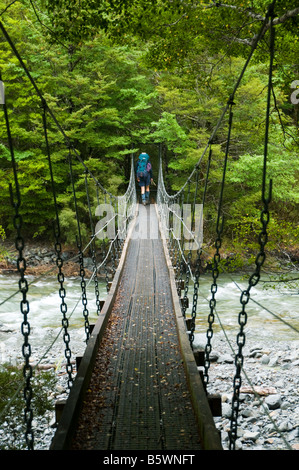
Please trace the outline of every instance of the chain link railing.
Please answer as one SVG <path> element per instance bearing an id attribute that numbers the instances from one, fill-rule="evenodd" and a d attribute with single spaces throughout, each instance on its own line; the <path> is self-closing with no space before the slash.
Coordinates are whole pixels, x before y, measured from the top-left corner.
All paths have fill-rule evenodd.
<path id="1" fill-rule="evenodd" d="M 224 222 L 222 207 L 224 192 L 226 168 L 228 159 L 233 115 L 232 108 L 235 104 L 235 96 L 242 78 L 263 33 L 265 25 L 270 21 L 270 58 L 268 92 L 265 131 L 264 156 L 262 189 L 261 232 L 258 238 L 260 249 L 255 262 L 256 268 L 254 272 L 249 278 L 248 288 L 241 291 L 240 301 L 242 309 L 238 316 L 239 332 L 236 338 L 236 351 L 232 349 L 234 355 L 235 375 L 232 386 L 233 388 L 231 426 L 229 431 L 230 449 L 235 449 L 237 434 L 240 389 L 242 384 L 241 374 L 244 370 L 243 348 L 245 343 L 245 327 L 247 323 L 246 307 L 250 299 L 250 289 L 260 281 L 261 269 L 265 261 L 266 256 L 265 249 L 268 239 L 267 229 L 269 221 L 269 204 L 271 200 L 272 182 L 270 181 L 268 197 L 265 194 L 266 176 L 270 102 L 272 90 L 272 74 L 274 55 L 274 41 L 275 37 L 273 23 L 275 0 L 269 7 L 268 12 L 230 97 L 200 158 L 189 176 L 180 190 L 171 195 L 166 190 L 163 175 L 162 160 L 160 159 L 159 177 L 157 199 L 163 235 L 168 241 L 169 252 L 175 272 L 179 295 L 181 295 L 181 290 L 184 289 L 184 295 L 181 299 L 181 307 L 184 318 L 189 302 L 188 296 L 190 280 L 193 284 L 193 296 L 191 310 L 191 318 L 188 324 L 188 331 L 191 347 L 194 340 L 194 333 L 197 310 L 198 295 L 202 295 L 209 305 L 209 313 L 207 319 L 208 327 L 206 333 L 206 340 L 203 379 L 203 384 L 206 390 L 209 382 L 210 355 L 212 350 L 213 326 L 216 315 L 222 329 L 223 327 L 216 310 L 218 279 L 220 272 L 222 237 Z M 191 185 L 193 185 L 194 200 L 192 204 L 192 215 L 194 213 L 198 189 L 198 169 L 202 163 L 208 149 L 210 149 L 209 159 L 207 165 L 208 170 L 210 166 L 213 144 L 218 130 L 225 117 L 229 111 L 228 124 L 228 134 L 225 152 L 215 234 L 215 252 L 212 265 L 212 282 L 210 292 L 210 299 L 200 293 L 201 254 L 205 251 L 201 245 L 197 246 L 195 262 L 188 247 L 188 243 L 181 235 L 181 230 L 186 222 L 183 216 L 183 207 L 185 202 L 189 202 Z M 207 170 L 203 200 L 203 212 L 209 174 Z M 194 231 L 194 225 L 188 232 L 198 244 Z M 225 267 L 221 266 L 221 270 L 225 271 Z"/>
<path id="2" fill-rule="evenodd" d="M 121 196 L 111 194 L 104 188 L 82 159 L 70 141 L 56 117 L 49 107 L 33 77 L 26 66 L 2 23 L 0 27 L 4 36 L 20 63 L 40 100 L 42 113 L 41 119 L 43 124 L 45 144 L 45 153 L 48 159 L 49 169 L 55 213 L 55 220 L 53 221 L 54 245 L 56 256 L 56 267 L 52 267 L 46 274 L 53 273 L 54 269 L 58 270 L 57 278 L 60 301 L 61 323 L 62 327 L 59 333 L 44 355 L 48 354 L 62 333 L 65 346 L 66 370 L 68 378 L 68 390 L 72 386 L 74 378 L 71 357 L 71 340 L 69 332 L 70 320 L 79 303 L 79 298 L 69 316 L 66 298 L 65 278 L 63 270 L 64 266 L 59 215 L 56 193 L 47 128 L 47 117 L 50 116 L 57 128 L 64 138 L 68 155 L 69 166 L 77 224 L 77 242 L 78 254 L 66 262 L 77 261 L 80 265 L 80 282 L 86 343 L 90 336 L 89 311 L 87 293 L 87 288 L 92 280 L 95 285 L 97 315 L 100 313 L 100 302 L 97 274 L 104 268 L 107 287 L 107 291 L 112 278 L 109 279 L 108 266 L 112 264 L 114 273 L 121 254 L 122 247 L 131 221 L 135 213 L 137 201 L 135 181 L 133 155 L 131 155 L 131 169 L 130 180 L 125 194 Z M 30 322 L 29 316 L 30 310 L 28 297 L 29 285 L 26 275 L 26 261 L 24 257 L 25 240 L 22 234 L 23 225 L 22 210 L 22 197 L 19 185 L 17 167 L 14 155 L 13 140 L 11 133 L 7 105 L 3 96 L 3 107 L 14 178 L 14 190 L 10 184 L 11 201 L 15 212 L 13 222 L 16 233 L 15 245 L 17 252 L 17 269 L 20 276 L 19 288 L 14 295 L 21 293 L 22 297 L 20 307 L 23 318 L 21 329 L 23 340 L 22 352 L 24 359 L 23 373 L 24 379 L 24 398 L 25 402 L 24 417 L 26 427 L 25 434 L 26 443 L 29 450 L 34 450 L 34 432 L 32 428 L 33 414 L 32 403 L 33 389 L 31 381 L 35 368 L 31 365 Z M 77 202 L 76 182 L 72 167 L 74 158 L 78 161 L 85 175 L 85 183 L 87 206 L 90 219 L 90 241 L 83 246 L 83 239 L 80 226 L 80 218 Z M 107 238 L 105 231 L 107 224 L 95 231 L 96 219 L 96 213 L 92 215 L 92 204 L 88 187 L 90 180 L 96 189 L 98 205 L 109 196 L 110 204 L 114 209 L 114 214 L 110 221 L 116 229 L 113 238 Z M 89 280 L 84 265 L 84 257 L 87 253 L 91 253 L 94 269 Z M 8 407 L 12 406 L 21 388 L 20 387 L 0 415 L 5 413 Z M 100 239 L 100 247 L 97 252 L 95 243 L 96 239 Z M 101 191 L 103 198 L 98 198 Z"/>

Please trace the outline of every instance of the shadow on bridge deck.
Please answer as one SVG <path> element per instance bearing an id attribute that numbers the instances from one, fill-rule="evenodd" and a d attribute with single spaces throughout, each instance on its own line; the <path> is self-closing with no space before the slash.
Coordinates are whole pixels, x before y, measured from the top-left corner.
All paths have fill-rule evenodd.
<path id="1" fill-rule="evenodd" d="M 220 441 L 190 346 L 180 308 L 171 265 L 166 246 L 160 235 L 155 205 L 140 206 L 134 223 L 125 244 L 120 264 L 104 307 L 91 336 L 53 440 L 51 449 L 96 450 L 181 450 L 221 449 Z"/>

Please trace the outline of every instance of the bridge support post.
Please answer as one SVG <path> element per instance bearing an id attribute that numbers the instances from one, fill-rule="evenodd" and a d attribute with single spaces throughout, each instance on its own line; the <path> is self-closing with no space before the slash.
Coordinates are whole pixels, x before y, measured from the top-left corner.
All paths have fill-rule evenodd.
<path id="1" fill-rule="evenodd" d="M 66 402 L 66 400 L 58 400 L 55 404 L 55 418 L 56 424 L 58 424 L 62 415 Z"/>
<path id="2" fill-rule="evenodd" d="M 205 358 L 204 354 L 204 350 L 198 350 L 193 352 L 194 356 L 197 366 L 204 366 L 204 362 Z"/>
<path id="3" fill-rule="evenodd" d="M 208 402 L 212 413 L 213 417 L 221 417 L 222 415 L 222 406 L 221 395 L 217 394 L 213 395 L 207 395 Z"/>
<path id="4" fill-rule="evenodd" d="M 221 395 L 219 394 L 215 394 L 211 395 L 207 394 L 207 397 L 208 401 L 213 417 L 217 417 L 222 416 L 222 406 Z M 194 358 L 197 366 L 200 367 L 204 366 L 205 357 L 204 350 L 198 350 L 193 353 L 194 354 Z M 201 369 L 199 369 L 199 374 L 201 378 L 201 379 L 203 383 L 203 373 Z"/>
<path id="5" fill-rule="evenodd" d="M 181 297 L 180 300 L 182 307 L 184 307 L 186 309 L 190 308 L 189 307 L 189 301 L 188 297 Z"/>

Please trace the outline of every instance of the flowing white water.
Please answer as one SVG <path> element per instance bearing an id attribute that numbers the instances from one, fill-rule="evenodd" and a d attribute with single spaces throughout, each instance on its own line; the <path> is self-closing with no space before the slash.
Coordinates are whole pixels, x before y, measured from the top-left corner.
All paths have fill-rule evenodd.
<path id="1" fill-rule="evenodd" d="M 245 329 L 246 337 L 260 341 L 264 339 L 276 341 L 281 340 L 288 341 L 299 340 L 299 311 L 298 300 L 299 288 L 298 284 L 284 284 L 280 283 L 272 284 L 261 282 L 256 286 L 250 289 L 250 299 L 245 309 L 248 317 Z M 241 292 L 248 287 L 248 282 L 237 275 L 220 275 L 217 281 L 217 291 L 215 295 L 216 303 L 216 310 L 215 321 L 213 325 L 213 331 L 217 333 L 221 330 L 220 321 L 229 337 L 235 338 L 239 330 L 238 316 L 242 309 L 240 301 Z M 211 294 L 212 277 L 208 275 L 200 276 L 196 324 L 196 334 L 205 333 L 208 326 L 208 316 L 210 312 L 209 301 Z M 191 299 L 187 313 L 191 313 L 193 290 L 192 286 L 189 290 Z"/>
<path id="2" fill-rule="evenodd" d="M 36 361 L 46 352 L 59 334 L 59 336 L 55 343 L 56 356 L 58 350 L 64 351 L 63 335 L 59 333 L 61 329 L 62 314 L 60 310 L 59 284 L 54 277 L 35 278 L 28 275 L 29 290 L 27 296 L 29 307 L 28 321 L 30 325 L 29 341 Z M 23 318 L 20 309 L 21 293 L 14 295 L 18 289 L 18 276 L 0 276 L 0 362 L 14 362 L 22 356 L 22 346 L 24 339 L 20 329 Z M 78 350 L 78 342 L 81 346 L 81 350 L 85 348 L 85 337 L 81 284 L 81 278 L 67 278 L 64 283 L 66 293 L 67 315 L 69 319 L 69 331 L 71 339 L 70 347 L 74 341 Z M 94 283 L 86 281 L 88 301 L 87 305 L 89 322 L 94 323 L 97 319 Z M 106 283 L 99 282 L 100 299 L 104 300 L 106 296 Z M 4 302 L 11 295 L 10 299 Z"/>
<path id="3" fill-rule="evenodd" d="M 246 307 L 248 318 L 245 330 L 246 338 L 256 341 L 271 340 L 293 341 L 299 339 L 299 333 L 298 284 L 290 288 L 280 290 L 281 284 L 277 284 L 275 289 L 264 289 L 265 284 L 261 283 L 256 287 L 252 288 L 250 294 L 251 299 Z M 52 344 L 61 329 L 61 323 L 62 315 L 60 311 L 59 285 L 54 277 L 48 277 L 36 278 L 28 276 L 29 287 L 28 296 L 30 309 L 28 317 L 30 328 L 29 342 L 32 348 L 32 354 L 35 360 L 39 360 Z M 0 278 L 0 362 L 14 362 L 22 359 L 22 345 L 24 340 L 21 331 L 21 325 L 23 317 L 20 311 L 20 305 L 21 295 L 18 293 L 3 303 L 2 302 L 18 290 L 18 276 L 2 276 Z M 247 280 L 241 280 L 239 276 L 220 275 L 217 283 L 218 287 L 216 294 L 216 310 L 222 324 L 231 340 L 235 342 L 236 335 L 239 330 L 238 315 L 241 310 L 240 297 L 240 291 L 233 279 L 243 291 L 247 286 Z M 85 337 L 83 311 L 81 296 L 80 278 L 67 278 L 65 282 L 67 310 L 67 316 L 71 315 L 69 322 L 69 330 L 71 339 L 70 348 L 74 344 L 84 351 L 85 345 Z M 206 334 L 208 326 L 208 316 L 210 312 L 208 301 L 211 297 L 211 275 L 200 276 L 197 314 L 196 321 L 196 338 Z M 94 286 L 93 281 L 87 286 L 89 320 L 91 324 L 97 320 Z M 63 337 L 61 333 L 59 339 L 55 341 L 56 355 L 58 350 L 63 358 L 64 350 Z M 106 286 L 104 282 L 99 282 L 100 297 L 103 301 L 106 296 Z M 215 334 L 222 331 L 216 314 L 213 329 Z M 189 293 L 189 307 L 187 314 L 191 313 L 193 289 L 190 283 Z M 252 301 L 254 300 L 276 315 L 276 317 Z M 292 325 L 295 329 L 285 324 L 282 320 Z M 51 358 L 51 352 L 46 356 Z"/>

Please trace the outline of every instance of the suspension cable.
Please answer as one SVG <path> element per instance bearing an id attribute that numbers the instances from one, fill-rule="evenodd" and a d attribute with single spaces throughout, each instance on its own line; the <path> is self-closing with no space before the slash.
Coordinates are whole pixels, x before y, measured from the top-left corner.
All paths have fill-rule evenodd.
<path id="1" fill-rule="evenodd" d="M 263 409 L 266 415 L 273 425 L 276 431 L 280 436 L 284 443 L 288 449 L 292 450 L 291 446 L 285 438 L 284 433 L 280 431 L 268 408 L 257 393 L 253 384 L 245 369 L 244 370 L 244 363 L 242 366 L 242 372 L 251 388 L 254 395 L 259 404 Z M 228 345 L 233 354 L 235 354 L 235 351 L 221 320 L 221 318 L 217 311 L 217 308 L 215 308 L 215 314 L 225 338 Z M 199 291 L 201 297 L 209 304 L 209 299 Z M 239 289 L 241 287 L 237 286 Z"/>
<path id="2" fill-rule="evenodd" d="M 225 154 L 223 166 L 222 181 L 218 205 L 218 209 L 216 227 L 216 233 L 217 237 L 215 243 L 216 250 L 214 255 L 212 272 L 213 282 L 211 286 L 210 313 L 208 317 L 208 322 L 209 326 L 207 332 L 207 343 L 205 349 L 205 362 L 203 378 L 204 387 L 206 388 L 209 380 L 210 354 L 212 349 L 211 340 L 213 336 L 214 311 L 216 304 L 217 281 L 219 274 L 220 254 L 220 250 L 222 242 L 221 238 L 224 224 L 224 218 L 222 212 L 222 208 L 224 189 L 226 172 L 232 125 L 233 114 L 232 109 L 234 102 L 230 102 L 230 110 L 228 126 L 228 134 Z"/>
<path id="3" fill-rule="evenodd" d="M 77 245 L 79 257 L 81 282 L 82 295 L 83 313 L 86 337 L 86 342 L 88 342 L 90 336 L 89 317 L 89 313 L 87 305 L 88 302 L 86 292 L 86 286 L 85 275 L 84 262 L 82 248 L 82 239 L 79 214 L 77 200 L 73 171 L 72 156 L 71 152 L 69 152 L 69 161 L 70 175 L 73 193 L 73 198 L 75 207 L 75 211 L 77 223 L 77 227 L 78 233 L 76 236 Z"/>
<path id="4" fill-rule="evenodd" d="M 188 178 L 184 184 L 175 194 L 171 195 L 167 194 L 169 198 L 174 198 L 182 192 L 195 173 L 196 169 L 201 163 L 205 155 L 209 148 L 210 144 L 214 142 L 215 137 L 224 119 L 226 114 L 230 107 L 230 103 L 233 102 L 236 93 L 252 57 L 258 45 L 260 40 L 264 34 L 265 28 L 267 24 L 269 19 L 268 13 L 265 17 L 261 27 L 252 44 L 250 52 L 248 56 L 237 80 L 230 96 L 221 114 L 211 135 L 200 157 L 194 167 Z M 277 0 L 273 0 L 273 8 L 276 1 Z"/>
<path id="5" fill-rule="evenodd" d="M 93 275 L 95 290 L 97 313 L 99 315 L 101 309 L 98 281 L 98 271 L 96 268 L 96 256 L 95 237 L 95 233 L 92 215 L 91 208 L 90 198 L 89 193 L 87 177 L 87 172 L 85 172 L 85 185 L 87 201 L 88 205 L 89 217 L 90 221 L 91 239 L 91 253 L 93 265 L 95 269 L 94 270 L 94 275 Z"/>

